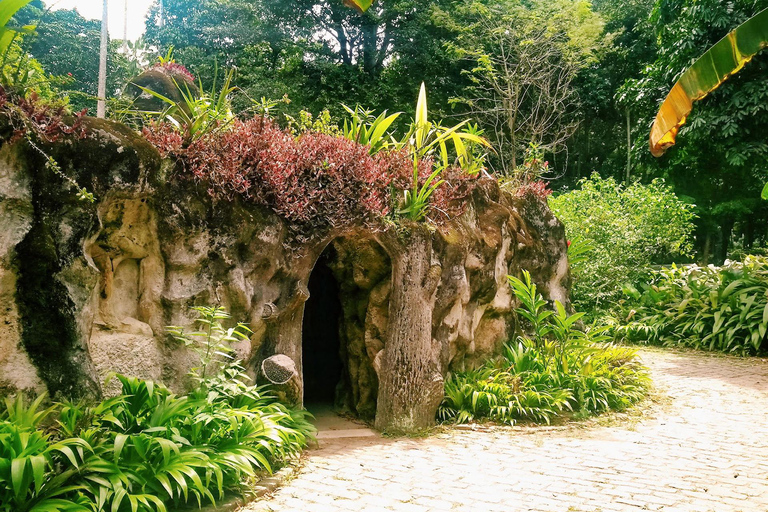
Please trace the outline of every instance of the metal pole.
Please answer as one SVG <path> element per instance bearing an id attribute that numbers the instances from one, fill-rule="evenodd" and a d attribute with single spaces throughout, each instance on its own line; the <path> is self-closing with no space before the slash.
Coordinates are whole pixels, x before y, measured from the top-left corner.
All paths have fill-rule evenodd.
<path id="1" fill-rule="evenodd" d="M 108 35 L 108 0 L 103 0 L 103 9 L 101 37 L 99 71 L 97 114 L 97 118 L 105 118 L 106 112 L 106 85 L 107 63 Z"/>

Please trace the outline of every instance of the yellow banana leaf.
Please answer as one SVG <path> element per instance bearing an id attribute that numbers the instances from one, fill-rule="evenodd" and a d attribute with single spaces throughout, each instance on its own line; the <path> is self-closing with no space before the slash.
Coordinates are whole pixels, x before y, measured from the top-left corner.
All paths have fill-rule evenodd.
<path id="1" fill-rule="evenodd" d="M 700 100 L 716 89 L 732 75 L 736 73 L 759 52 L 768 45 L 768 9 L 765 9 L 741 25 L 712 47 L 703 55 L 685 72 L 674 86 L 662 104 L 652 127 L 650 137 L 650 151 L 656 157 L 663 155 L 667 148 L 673 146 L 679 129 L 685 122 L 692 109 L 693 102 Z"/>
<path id="2" fill-rule="evenodd" d="M 349 7 L 354 8 L 361 12 L 364 12 L 369 9 L 373 2 L 373 0 L 343 0 L 344 4 Z"/>

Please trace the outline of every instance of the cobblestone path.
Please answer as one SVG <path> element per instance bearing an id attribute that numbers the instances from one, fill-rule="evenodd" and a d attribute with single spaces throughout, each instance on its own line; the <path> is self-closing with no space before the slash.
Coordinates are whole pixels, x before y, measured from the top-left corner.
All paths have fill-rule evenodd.
<path id="1" fill-rule="evenodd" d="M 318 511 L 403 512 L 453 511 L 484 512 L 502 511 L 577 512 L 659 510 L 679 512 L 768 512 L 768 361 L 701 354 L 642 351 L 643 360 L 651 369 L 660 395 L 667 397 L 644 409 L 643 414 L 553 428 L 498 428 L 481 431 L 452 431 L 423 439 L 387 439 L 372 437 L 323 441 L 319 449 L 311 450 L 300 474 L 268 499 L 250 505 L 244 511 L 314 512 Z"/>

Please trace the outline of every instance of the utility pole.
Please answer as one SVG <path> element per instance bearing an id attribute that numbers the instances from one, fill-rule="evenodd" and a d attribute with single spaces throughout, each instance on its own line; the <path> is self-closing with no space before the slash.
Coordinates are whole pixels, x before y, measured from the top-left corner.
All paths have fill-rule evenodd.
<path id="1" fill-rule="evenodd" d="M 124 21 L 123 48 L 123 52 L 126 56 L 128 53 L 128 0 L 124 0 Z"/>
<path id="2" fill-rule="evenodd" d="M 99 72 L 97 110 L 97 118 L 105 118 L 106 114 L 106 85 L 107 63 L 108 37 L 108 0 L 103 0 L 103 9 L 101 35 Z"/>

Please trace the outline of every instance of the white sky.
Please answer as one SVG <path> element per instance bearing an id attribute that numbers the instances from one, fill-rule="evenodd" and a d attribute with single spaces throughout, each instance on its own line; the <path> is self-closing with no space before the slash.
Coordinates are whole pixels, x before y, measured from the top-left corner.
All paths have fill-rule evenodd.
<path id="1" fill-rule="evenodd" d="M 109 33 L 112 39 L 123 39 L 125 16 L 125 9 L 126 1 L 128 6 L 127 26 L 128 40 L 135 40 L 143 34 L 146 14 L 154 0 L 108 0 Z M 103 0 L 43 0 L 47 7 L 53 4 L 53 10 L 75 8 L 85 19 L 101 19 L 102 15 Z"/>

